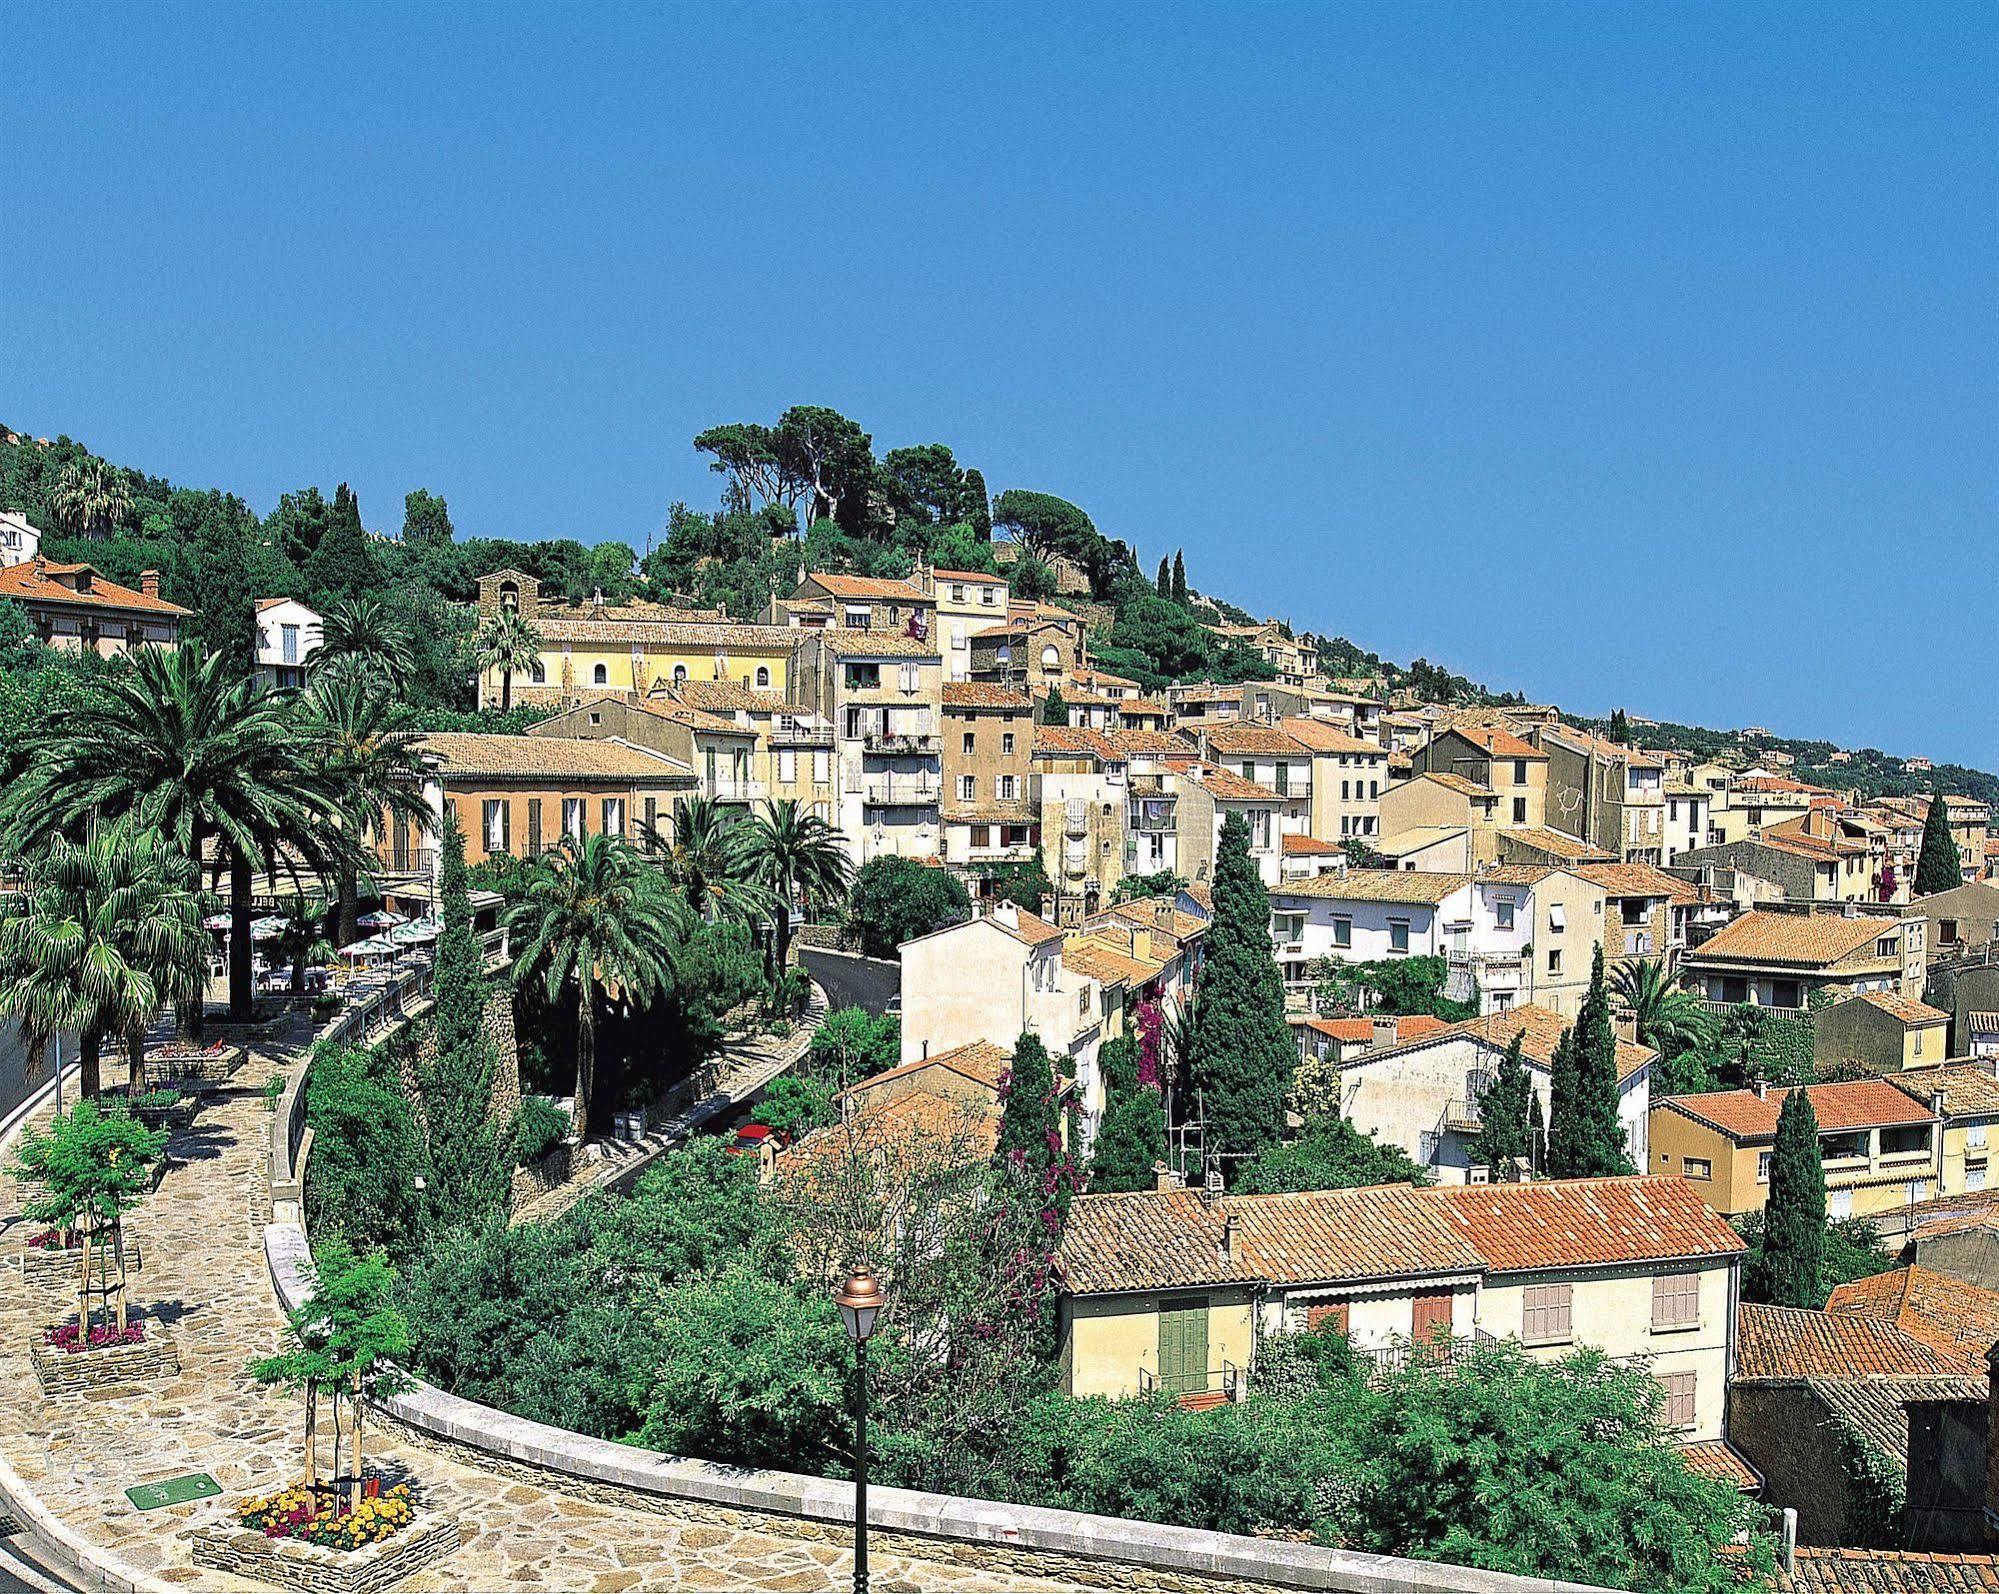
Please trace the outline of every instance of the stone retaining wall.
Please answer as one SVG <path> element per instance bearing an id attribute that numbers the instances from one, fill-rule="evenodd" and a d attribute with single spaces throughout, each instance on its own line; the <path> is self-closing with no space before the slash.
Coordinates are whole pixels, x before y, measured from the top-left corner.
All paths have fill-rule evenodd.
<path id="1" fill-rule="evenodd" d="M 270 1584 L 310 1590 L 315 1594 L 376 1594 L 452 1554 L 466 1537 L 457 1518 L 437 1520 L 426 1525 L 421 1517 L 387 1540 L 355 1550 L 338 1550 L 293 1539 L 270 1538 L 259 1531 L 227 1523 L 198 1529 L 189 1536 L 194 1567 L 225 1572 Z"/>
<path id="2" fill-rule="evenodd" d="M 167 1331 L 152 1323 L 143 1342 L 70 1352 L 59 1350 L 39 1341 L 30 1342 L 30 1354 L 43 1394 L 52 1396 L 73 1395 L 96 1389 L 131 1384 L 161 1377 L 178 1377 L 180 1366 L 176 1348 Z"/>
<path id="3" fill-rule="evenodd" d="M 573 1157 L 573 1145 L 566 1141 L 559 1144 L 531 1166 L 513 1168 L 511 1175 L 509 1211 L 515 1212 L 566 1184 L 571 1176 Z"/>
<path id="4" fill-rule="evenodd" d="M 75 1290 L 81 1261 L 81 1247 L 67 1249 L 47 1248 L 28 1249 L 21 1254 L 20 1269 L 24 1283 L 31 1287 Z M 141 1271 L 143 1267 L 143 1252 L 139 1242 L 128 1235 L 123 1248 L 127 1274 Z"/>

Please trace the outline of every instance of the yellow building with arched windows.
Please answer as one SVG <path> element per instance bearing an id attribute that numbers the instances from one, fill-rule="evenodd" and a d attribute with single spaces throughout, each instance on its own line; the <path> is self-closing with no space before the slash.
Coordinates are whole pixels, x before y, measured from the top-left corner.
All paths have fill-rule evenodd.
<path id="1" fill-rule="evenodd" d="M 498 707 L 502 703 L 559 705 L 592 693 L 649 694 L 655 687 L 717 682 L 788 695 L 793 652 L 805 634 L 793 629 L 736 623 L 719 610 L 686 610 L 642 601 L 620 605 L 552 603 L 542 598 L 536 577 L 510 569 L 480 578 L 478 607 L 482 617 L 513 607 L 532 624 L 541 641 L 540 657 L 527 670 L 514 670 L 510 683 L 496 667 L 480 672 L 480 707 Z"/>

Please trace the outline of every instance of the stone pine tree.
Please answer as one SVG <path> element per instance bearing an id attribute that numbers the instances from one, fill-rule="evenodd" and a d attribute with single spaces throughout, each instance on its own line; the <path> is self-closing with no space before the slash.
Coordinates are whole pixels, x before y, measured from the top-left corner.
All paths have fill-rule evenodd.
<path id="1" fill-rule="evenodd" d="M 1515 1033 L 1492 1080 L 1479 1099 L 1480 1127 L 1471 1149 L 1474 1160 L 1489 1167 L 1495 1180 L 1515 1180 L 1521 1162 L 1532 1166 L 1532 1115 L 1536 1102 L 1532 1082 L 1522 1056 L 1523 1034 Z"/>
<path id="2" fill-rule="evenodd" d="M 1196 1004 L 1187 1067 L 1208 1151 L 1253 1157 L 1279 1142 L 1297 1052 L 1286 1021 L 1283 979 L 1270 949 L 1268 893 L 1249 854 L 1249 829 L 1241 815 L 1229 814 L 1222 827 L 1212 888 L 1214 910 L 1207 937 L 1207 952 Z"/>
<path id="3" fill-rule="evenodd" d="M 1598 943 L 1594 953 L 1591 981 L 1574 1025 L 1562 1036 L 1553 1062 L 1547 1156 L 1548 1173 L 1557 1179 L 1632 1173 L 1618 1111 L 1618 1074 L 1615 1033 L 1612 1028 L 1602 945 Z"/>
<path id="4" fill-rule="evenodd" d="M 1190 594 L 1185 570 L 1183 553 L 1177 550 L 1173 558 L 1171 580 L 1171 596 L 1173 601 L 1183 606 L 1188 604 Z"/>
<path id="5" fill-rule="evenodd" d="M 1953 889 L 1962 884 L 1962 862 L 1959 850 L 1949 828 L 1947 807 L 1943 794 L 1937 793 L 1930 801 L 1915 873 L 1914 890 L 1919 897 Z"/>
<path id="6" fill-rule="evenodd" d="M 1824 1303 L 1820 1283 L 1822 1255 L 1827 1230 L 1825 1185 L 1815 1113 L 1806 1090 L 1799 1088 L 1787 1092 L 1780 1114 L 1773 1146 L 1762 1246 L 1753 1261 L 1744 1287 L 1750 1298 L 1782 1306 L 1815 1309 Z"/>
<path id="7" fill-rule="evenodd" d="M 447 804 L 441 838 L 440 901 L 443 926 L 437 956 L 431 1043 L 421 1048 L 417 1067 L 418 1095 L 427 1137 L 434 1207 L 445 1220 L 478 1221 L 500 1210 L 505 1203 L 508 1176 L 490 1109 L 499 1055 L 485 1024 L 489 990 L 480 942 L 472 927 L 463 836 Z"/>

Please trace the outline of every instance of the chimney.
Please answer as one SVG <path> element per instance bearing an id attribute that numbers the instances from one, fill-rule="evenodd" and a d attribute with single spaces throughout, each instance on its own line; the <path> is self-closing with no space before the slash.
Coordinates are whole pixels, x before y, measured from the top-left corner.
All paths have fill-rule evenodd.
<path id="1" fill-rule="evenodd" d="M 989 917 L 1002 927 L 1011 930 L 1017 930 L 1019 926 L 1019 911 L 1016 905 L 1009 900 L 997 903 L 991 910 Z"/>
<path id="2" fill-rule="evenodd" d="M 1218 1164 L 1211 1164 L 1206 1171 L 1203 1182 L 1202 1197 L 1204 1204 L 1211 1203 L 1224 1193 L 1225 1185 L 1223 1176 Z"/>
<path id="3" fill-rule="evenodd" d="M 1372 1018 L 1371 1029 L 1370 1050 L 1377 1050 L 1395 1045 L 1398 1037 L 1397 1019 L 1393 1016 L 1378 1016 Z"/>
<path id="4" fill-rule="evenodd" d="M 1163 1161 L 1157 1161 L 1153 1167 L 1155 1190 L 1162 1192 L 1184 1189 L 1184 1180 L 1178 1173 Z"/>
<path id="5" fill-rule="evenodd" d="M 1768 1091 L 1768 1081 L 1764 1078 L 1758 1077 L 1752 1081 L 1752 1088 L 1757 1099 L 1762 1100 L 1767 1099 Z"/>
<path id="6" fill-rule="evenodd" d="M 1131 934 L 1132 955 L 1136 960 L 1149 961 L 1152 957 L 1152 943 L 1150 930 L 1145 928 L 1134 928 Z"/>
<path id="7" fill-rule="evenodd" d="M 155 569 L 141 571 L 139 581 L 139 589 L 143 596 L 156 599 L 160 596 L 161 577 L 159 571 Z"/>
<path id="8" fill-rule="evenodd" d="M 1945 1116 L 1946 1095 L 1942 1089 L 1933 1089 L 1929 1094 L 1929 1104 L 1933 1118 L 1940 1120 Z"/>
<path id="9" fill-rule="evenodd" d="M 1153 927 L 1162 931 L 1170 936 L 1174 932 L 1175 922 L 1175 910 L 1171 901 L 1162 901 L 1154 904 L 1153 915 Z"/>
<path id="10" fill-rule="evenodd" d="M 1221 1254 L 1224 1259 L 1232 1261 L 1237 1258 L 1239 1244 L 1238 1237 L 1238 1220 L 1235 1213 L 1231 1212 L 1224 1215 L 1220 1244 Z"/>

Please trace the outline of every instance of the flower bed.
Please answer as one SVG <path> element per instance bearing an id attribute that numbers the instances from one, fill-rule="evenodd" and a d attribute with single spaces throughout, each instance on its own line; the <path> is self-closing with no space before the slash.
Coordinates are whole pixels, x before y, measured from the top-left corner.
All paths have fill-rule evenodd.
<path id="1" fill-rule="evenodd" d="M 214 1086 L 226 1083 L 243 1064 L 247 1052 L 240 1046 L 219 1041 L 199 1048 L 180 1041 L 148 1049 L 145 1056 L 150 1076 L 185 1086 Z"/>
<path id="2" fill-rule="evenodd" d="M 99 1099 L 104 1108 L 122 1107 L 147 1127 L 172 1131 L 184 1129 L 192 1124 L 199 1104 L 191 1092 L 171 1085 L 136 1093 L 122 1089 L 105 1090 Z"/>
<path id="3" fill-rule="evenodd" d="M 290 1517 L 307 1509 L 306 1491 L 297 1488 L 243 1502 L 227 1522 L 199 1528 L 190 1537 L 194 1566 L 321 1594 L 377 1594 L 453 1553 L 465 1538 L 458 1519 L 414 1514 L 406 1490 L 390 1489 L 374 1501 L 363 1501 L 361 1512 L 308 1518 L 327 1523 L 325 1540 L 295 1532 Z M 349 1543 L 339 1525 L 360 1516 L 364 1525 L 355 1542 Z"/>
<path id="4" fill-rule="evenodd" d="M 86 1336 L 80 1334 L 76 1322 L 70 1321 L 45 1331 L 44 1343 L 54 1350 L 72 1354 L 114 1346 L 142 1344 L 146 1337 L 144 1320 L 135 1318 L 129 1320 L 122 1330 L 110 1323 L 93 1323 Z"/>
<path id="5" fill-rule="evenodd" d="M 256 1529 L 269 1538 L 290 1538 L 339 1550 L 357 1550 L 368 1544 L 380 1543 L 413 1522 L 415 1513 L 407 1484 L 396 1484 L 384 1492 L 373 1488 L 380 1480 L 369 1479 L 370 1493 L 352 1510 L 325 1510 L 319 1498 L 300 1485 L 272 1495 L 247 1498 L 238 1508 L 237 1519 L 243 1526 Z"/>
<path id="6" fill-rule="evenodd" d="M 47 1331 L 30 1341 L 29 1351 L 42 1392 L 53 1396 L 75 1394 L 109 1386 L 132 1384 L 160 1377 L 177 1377 L 180 1370 L 176 1347 L 166 1331 L 156 1326 L 148 1330 L 142 1322 L 134 1321 L 124 1337 L 98 1342 L 94 1331 L 91 1344 L 76 1344 L 74 1323 L 67 1325 L 68 1342 L 57 1343 L 61 1329 Z"/>

